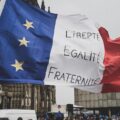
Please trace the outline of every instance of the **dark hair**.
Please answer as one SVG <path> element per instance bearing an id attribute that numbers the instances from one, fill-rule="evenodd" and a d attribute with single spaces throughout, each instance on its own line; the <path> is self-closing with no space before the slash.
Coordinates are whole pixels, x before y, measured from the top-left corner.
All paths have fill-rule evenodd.
<path id="1" fill-rule="evenodd" d="M 20 117 L 16 120 L 23 120 L 22 117 Z"/>

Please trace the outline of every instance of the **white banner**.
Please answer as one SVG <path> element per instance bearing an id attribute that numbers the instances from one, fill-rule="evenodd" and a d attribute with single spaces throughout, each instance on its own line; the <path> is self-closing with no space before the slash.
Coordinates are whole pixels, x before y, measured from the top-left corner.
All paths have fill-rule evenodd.
<path id="1" fill-rule="evenodd" d="M 104 55 L 104 47 L 103 42 L 97 28 L 96 27 L 93 22 L 86 17 L 87 16 L 76 15 L 73 15 L 69 16 L 58 16 L 57 19 L 56 23 L 54 36 L 53 40 L 53 44 L 50 57 L 49 64 L 47 68 L 47 70 L 45 80 L 45 84 L 66 85 L 84 87 L 92 87 L 97 85 L 100 83 L 103 76 L 104 67 L 103 63 Z"/>

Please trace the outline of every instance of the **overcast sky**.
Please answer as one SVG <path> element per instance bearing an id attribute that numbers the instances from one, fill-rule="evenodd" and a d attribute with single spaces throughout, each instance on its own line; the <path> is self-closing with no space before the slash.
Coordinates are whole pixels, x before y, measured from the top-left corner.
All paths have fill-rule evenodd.
<path id="1" fill-rule="evenodd" d="M 120 7 L 120 0 L 45 0 L 45 3 L 47 7 L 49 6 L 51 7 L 51 11 L 55 13 L 64 14 L 73 14 L 78 13 L 87 15 L 89 18 L 93 19 L 94 22 L 98 22 L 101 25 L 107 28 L 107 29 L 112 37 L 112 38 L 119 37 L 120 35 L 120 13 L 119 15 Z M 38 1 L 41 3 L 41 0 Z"/>
<path id="2" fill-rule="evenodd" d="M 105 27 L 109 32 L 112 38 L 115 38 L 120 36 L 120 28 L 119 30 L 120 24 L 120 15 L 119 13 L 120 9 L 119 4 L 120 6 L 120 0 L 45 0 L 46 9 L 49 5 L 51 8 L 51 12 L 62 14 L 74 14 L 78 13 L 80 14 L 84 14 L 90 18 L 95 22 L 96 22 Z M 0 2 L 0 13 L 1 11 L 3 2 Z M 40 4 L 42 0 L 38 0 Z M 6 0 L 2 0 L 0 1 L 4 1 Z"/>
<path id="3" fill-rule="evenodd" d="M 112 38 L 115 38 L 120 36 L 120 28 L 119 30 L 120 24 L 120 15 L 119 13 L 120 9 L 119 4 L 120 6 L 120 0 L 45 0 L 46 9 L 49 5 L 51 8 L 51 12 L 62 14 L 74 14 L 78 13 L 80 14 L 84 14 L 90 18 L 95 22 L 96 22 L 105 27 L 109 32 Z M 2 8 L 1 5 L 4 2 L 0 2 L 0 13 Z M 40 4 L 42 0 L 38 0 Z M 4 1 L 6 0 L 2 0 L 0 1 Z"/>

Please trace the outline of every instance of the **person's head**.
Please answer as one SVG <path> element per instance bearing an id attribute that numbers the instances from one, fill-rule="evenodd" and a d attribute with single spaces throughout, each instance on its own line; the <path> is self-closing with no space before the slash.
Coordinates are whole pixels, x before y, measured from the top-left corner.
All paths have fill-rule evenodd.
<path id="1" fill-rule="evenodd" d="M 22 117 L 20 117 L 16 120 L 23 120 Z"/>

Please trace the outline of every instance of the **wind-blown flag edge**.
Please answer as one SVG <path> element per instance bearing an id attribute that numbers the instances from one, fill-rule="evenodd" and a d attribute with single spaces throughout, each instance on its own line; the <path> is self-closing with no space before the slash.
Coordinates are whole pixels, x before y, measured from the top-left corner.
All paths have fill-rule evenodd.
<path id="1" fill-rule="evenodd" d="M 101 82 L 102 86 L 103 84 L 101 92 L 103 93 L 112 92 L 120 92 L 120 37 L 114 39 L 110 38 L 108 31 L 103 27 L 100 27 L 99 30 L 100 33 L 104 43 L 105 54 L 104 61 L 105 69 L 103 74 L 103 78 Z"/>
<path id="2" fill-rule="evenodd" d="M 103 63 L 104 62 L 105 69 L 103 73 L 103 77 L 100 84 L 98 85 L 89 87 L 89 86 L 85 88 L 81 88 L 78 86 L 73 86 L 76 88 L 86 91 L 86 90 L 90 92 L 97 93 L 105 93 L 120 92 L 120 37 L 114 39 L 110 38 L 108 31 L 103 27 L 99 26 L 99 28 L 98 29 L 104 43 L 104 47 L 105 51 L 104 59 Z"/>

